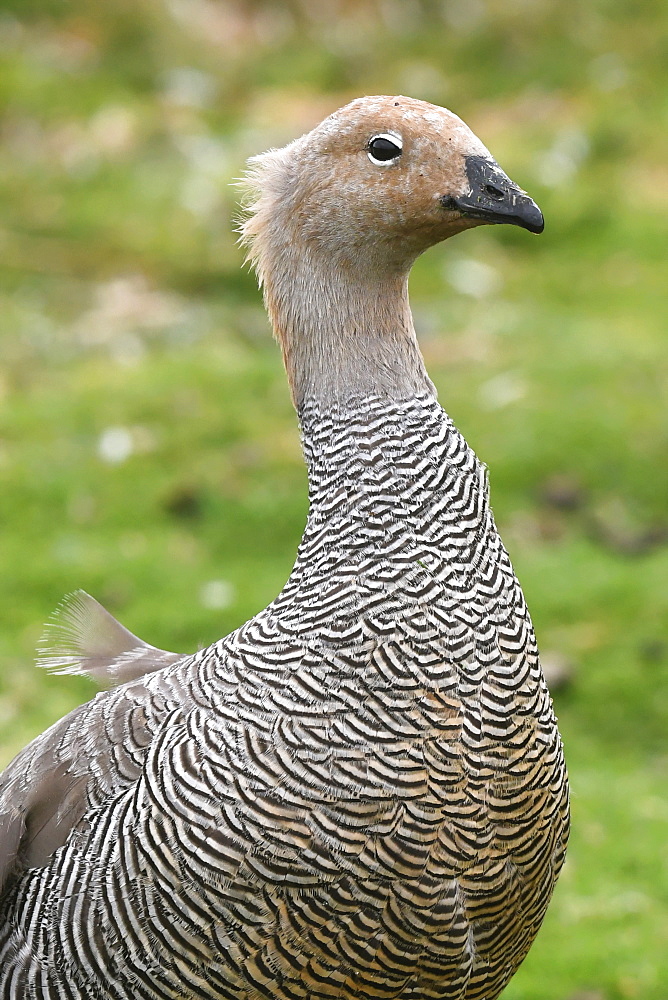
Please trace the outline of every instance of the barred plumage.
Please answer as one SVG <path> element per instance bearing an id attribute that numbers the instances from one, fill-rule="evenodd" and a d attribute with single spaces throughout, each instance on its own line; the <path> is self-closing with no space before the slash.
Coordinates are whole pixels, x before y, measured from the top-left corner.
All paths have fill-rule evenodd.
<path id="1" fill-rule="evenodd" d="M 395 393 L 342 392 L 338 398 L 295 390 L 311 487 L 308 521 L 291 578 L 271 606 L 215 645 L 126 682 L 61 720 L 20 754 L 0 781 L 0 818 L 18 855 L 5 860 L 7 884 L 0 912 L 0 998 L 92 998 L 294 1000 L 322 997 L 494 1000 L 525 955 L 540 925 L 564 856 L 568 822 L 568 794 L 561 744 L 526 605 L 490 512 L 486 471 L 436 401 L 429 385 L 406 394 L 403 381 Z M 108 655 L 117 669 L 124 652 L 111 636 Z M 139 649 L 151 661 L 139 639 L 129 635 L 127 650 Z M 46 781 L 57 791 L 55 805 L 43 789 Z"/>

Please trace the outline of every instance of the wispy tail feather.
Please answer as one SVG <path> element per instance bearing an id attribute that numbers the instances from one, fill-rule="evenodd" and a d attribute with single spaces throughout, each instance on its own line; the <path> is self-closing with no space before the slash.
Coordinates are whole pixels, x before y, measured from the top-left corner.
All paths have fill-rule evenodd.
<path id="1" fill-rule="evenodd" d="M 79 590 L 65 597 L 46 626 L 38 645 L 37 664 L 58 674 L 86 675 L 101 683 L 114 685 L 126 682 L 161 669 L 182 659 L 185 655 L 162 650 L 144 642 L 123 626 L 100 604 L 83 590 Z"/>

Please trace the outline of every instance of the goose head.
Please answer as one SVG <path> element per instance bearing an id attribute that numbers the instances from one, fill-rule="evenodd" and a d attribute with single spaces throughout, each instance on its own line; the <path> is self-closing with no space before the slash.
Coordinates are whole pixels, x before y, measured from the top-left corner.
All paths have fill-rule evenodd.
<path id="1" fill-rule="evenodd" d="M 463 230 L 486 224 L 511 224 L 539 234 L 543 229 L 543 215 L 532 199 L 506 175 L 483 144 L 460 118 L 446 109 L 403 96 L 359 98 L 328 117 L 312 131 L 281 150 L 274 150 L 253 160 L 250 180 L 260 193 L 244 232 L 249 240 L 259 236 L 260 270 L 264 237 L 274 245 L 296 241 L 316 260 L 327 259 L 338 267 L 359 269 L 360 265 L 381 272 L 406 271 L 422 251 Z"/>
<path id="2" fill-rule="evenodd" d="M 308 397 L 334 401 L 371 393 L 399 397 L 422 391 L 434 392 L 419 352 L 408 301 L 408 274 L 415 259 L 428 248 L 465 229 L 486 224 L 509 223 L 536 233 L 543 231 L 543 215 L 530 197 L 509 179 L 474 133 L 451 111 L 406 97 L 368 97 L 355 100 L 285 147 L 252 158 L 247 179 L 246 217 L 240 232 L 259 277 L 274 333 L 281 346 L 293 398 L 298 410 Z"/>

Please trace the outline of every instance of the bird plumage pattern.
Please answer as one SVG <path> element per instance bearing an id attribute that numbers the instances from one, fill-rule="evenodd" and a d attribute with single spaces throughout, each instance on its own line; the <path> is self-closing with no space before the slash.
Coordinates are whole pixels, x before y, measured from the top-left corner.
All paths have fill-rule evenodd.
<path id="1" fill-rule="evenodd" d="M 292 379 L 309 473 L 309 517 L 292 574 L 275 602 L 236 631 L 193 656 L 165 654 L 109 627 L 108 656 L 119 684 L 61 720 L 23 751 L 0 779 L 0 829 L 13 850 L 5 855 L 5 891 L 0 900 L 0 997 L 4 1000 L 167 1000 L 288 1000 L 380 998 L 494 1000 L 522 961 L 541 923 L 564 857 L 568 827 L 568 790 L 561 743 L 526 604 L 490 512 L 486 471 L 442 409 L 429 383 L 408 393 L 403 375 L 392 393 L 314 392 Z M 441 111 L 412 101 L 410 111 Z M 83 632 L 87 613 L 85 599 L 79 610 Z"/>

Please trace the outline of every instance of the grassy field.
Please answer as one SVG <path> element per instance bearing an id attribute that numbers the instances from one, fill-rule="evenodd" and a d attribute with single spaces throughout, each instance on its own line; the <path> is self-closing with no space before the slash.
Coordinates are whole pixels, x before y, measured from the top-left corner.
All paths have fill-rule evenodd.
<path id="1" fill-rule="evenodd" d="M 547 664 L 559 674 L 554 693 L 571 771 L 574 831 L 569 858 L 539 942 L 504 995 L 505 1000 L 664 1000 L 668 997 L 668 405 L 666 233 L 668 218 L 668 13 L 663 2 L 511 0 L 247 3 L 216 0 L 119 0 L 95 5 L 79 0 L 4 0 L 0 7 L 0 763 L 94 689 L 83 680 L 49 677 L 31 666 L 43 622 L 63 594 L 83 586 L 144 639 L 166 648 L 190 651 L 230 630 L 270 600 L 288 576 L 306 512 L 305 482 L 294 415 L 254 282 L 234 242 L 235 178 L 248 155 L 288 140 L 355 95 L 400 92 L 444 104 L 466 119 L 512 177 L 537 199 L 547 218 L 543 237 L 500 228 L 470 231 L 421 259 L 411 279 L 414 309 L 426 359 L 444 405 L 490 469 L 495 514 L 525 590 Z"/>

